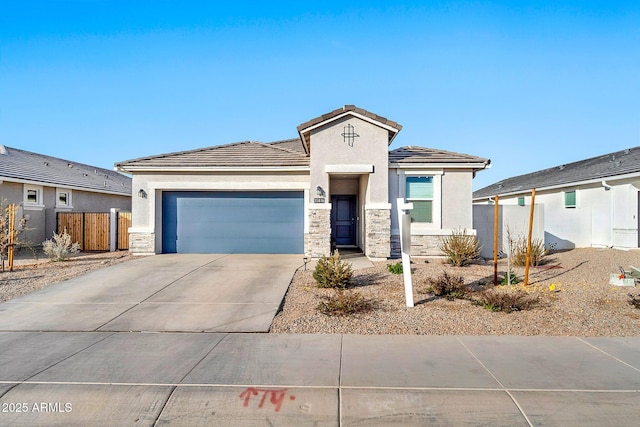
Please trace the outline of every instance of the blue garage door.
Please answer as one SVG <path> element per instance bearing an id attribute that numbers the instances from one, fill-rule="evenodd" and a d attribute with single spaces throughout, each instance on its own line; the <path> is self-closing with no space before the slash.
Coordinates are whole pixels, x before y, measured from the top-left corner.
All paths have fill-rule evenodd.
<path id="1" fill-rule="evenodd" d="M 163 205 L 163 253 L 302 253 L 304 237 L 303 219 L 304 211 L 303 192 L 164 192 L 162 201 Z"/>

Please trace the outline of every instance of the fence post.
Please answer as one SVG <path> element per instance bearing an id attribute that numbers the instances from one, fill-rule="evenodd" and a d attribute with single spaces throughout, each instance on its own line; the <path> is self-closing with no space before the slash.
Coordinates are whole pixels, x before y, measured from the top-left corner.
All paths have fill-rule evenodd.
<path id="1" fill-rule="evenodd" d="M 115 252 L 118 248 L 118 242 L 117 238 L 118 234 L 118 213 L 121 209 L 114 208 L 110 208 L 110 239 L 109 248 L 110 252 Z"/>

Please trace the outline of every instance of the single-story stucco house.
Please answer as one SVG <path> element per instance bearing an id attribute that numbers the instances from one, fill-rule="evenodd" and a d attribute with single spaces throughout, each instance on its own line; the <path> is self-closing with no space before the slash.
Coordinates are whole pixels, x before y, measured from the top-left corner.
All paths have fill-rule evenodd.
<path id="1" fill-rule="evenodd" d="M 531 189 L 536 188 L 535 204 L 542 209 L 545 245 L 558 249 L 571 249 L 577 247 L 611 247 L 627 249 L 640 247 L 640 205 L 639 201 L 640 179 L 640 147 L 635 147 L 503 180 L 474 192 L 474 202 L 480 204 L 489 203 L 492 197 L 498 195 L 500 205 L 519 205 L 528 211 L 531 203 Z"/>
<path id="2" fill-rule="evenodd" d="M 20 238 L 32 245 L 39 245 L 45 240 L 51 238 L 57 227 L 57 212 L 108 212 L 112 209 L 131 210 L 131 178 L 115 171 L 14 148 L 0 145 L 0 199 L 6 204 L 16 204 L 20 206 L 19 218 L 28 217 L 27 230 Z"/>
<path id="3" fill-rule="evenodd" d="M 132 226 L 130 230 L 130 249 L 135 254 L 180 253 L 300 253 L 314 258 L 330 254 L 332 247 L 358 247 L 371 259 L 385 259 L 399 252 L 399 236 L 395 206 L 397 197 L 413 202 L 412 245 L 414 255 L 437 255 L 438 238 L 458 228 L 472 230 L 472 180 L 476 172 L 489 166 L 489 160 L 474 156 L 415 146 L 403 147 L 389 151 L 389 146 L 403 127 L 397 123 L 352 105 L 347 105 L 297 126 L 299 138 L 269 143 L 249 141 L 134 159 L 115 164 L 120 171 L 133 174 Z"/>

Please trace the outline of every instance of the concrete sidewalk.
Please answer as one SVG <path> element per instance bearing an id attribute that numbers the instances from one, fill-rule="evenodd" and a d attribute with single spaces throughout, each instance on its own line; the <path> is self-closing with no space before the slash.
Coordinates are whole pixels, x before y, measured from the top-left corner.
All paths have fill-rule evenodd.
<path id="1" fill-rule="evenodd" d="M 604 425 L 626 426 L 637 425 L 640 412 L 640 337 L 629 338 L 410 336 L 303 335 L 195 333 L 36 332 L 0 332 L 0 425 L 181 425 L 274 425 L 293 426 L 316 425 L 385 425 L 599 426 Z"/>

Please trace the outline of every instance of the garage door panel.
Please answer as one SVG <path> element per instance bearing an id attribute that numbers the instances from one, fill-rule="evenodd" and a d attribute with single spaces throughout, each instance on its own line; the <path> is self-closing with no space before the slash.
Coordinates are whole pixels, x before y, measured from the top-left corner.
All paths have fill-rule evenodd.
<path id="1" fill-rule="evenodd" d="M 164 192 L 163 197 L 163 252 L 196 253 L 303 253 L 303 224 L 304 204 L 302 192 Z"/>

